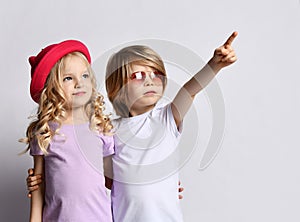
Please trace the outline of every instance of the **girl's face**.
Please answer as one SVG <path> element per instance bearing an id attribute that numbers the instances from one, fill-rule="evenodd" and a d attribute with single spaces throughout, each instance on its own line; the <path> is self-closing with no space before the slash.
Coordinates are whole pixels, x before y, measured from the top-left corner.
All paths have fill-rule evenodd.
<path id="1" fill-rule="evenodd" d="M 83 58 L 76 56 L 72 55 L 67 57 L 64 62 L 64 66 L 61 71 L 62 79 L 62 84 L 63 90 L 65 94 L 68 105 L 68 107 L 72 107 L 72 109 L 82 107 L 88 103 L 91 98 L 92 92 L 92 83 L 91 74 L 89 73 L 87 65 Z"/>
<path id="2" fill-rule="evenodd" d="M 154 108 L 155 105 L 162 96 L 163 92 L 163 80 L 164 76 L 163 76 L 158 72 L 154 69 L 150 67 L 141 65 L 134 64 L 130 66 L 132 71 L 129 77 L 129 80 L 127 84 L 128 90 L 128 100 L 129 104 L 128 104 L 130 112 L 132 116 L 138 115 L 146 112 Z"/>

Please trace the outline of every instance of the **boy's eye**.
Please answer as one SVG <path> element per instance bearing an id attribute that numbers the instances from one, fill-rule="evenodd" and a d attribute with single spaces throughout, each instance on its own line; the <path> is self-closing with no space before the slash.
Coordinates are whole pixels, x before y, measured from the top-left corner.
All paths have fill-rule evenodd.
<path id="1" fill-rule="evenodd" d="M 135 72 L 131 74 L 130 79 L 133 80 L 143 80 L 143 82 L 146 78 L 146 74 L 147 76 L 146 72 L 142 71 L 137 71 L 139 72 Z M 153 71 L 149 73 L 149 77 L 153 80 L 163 80 L 164 76 L 158 71 Z"/>
<path id="2" fill-rule="evenodd" d="M 132 80 L 137 79 L 135 80 L 140 80 L 145 79 L 146 73 L 141 71 L 137 71 L 139 72 L 135 72 L 131 74 L 130 79 Z"/>
<path id="3" fill-rule="evenodd" d="M 72 77 L 68 76 L 64 78 L 63 77 L 63 81 L 68 81 L 72 80 Z"/>
<path id="4" fill-rule="evenodd" d="M 163 75 L 158 71 L 155 71 L 151 73 L 151 77 L 152 79 L 156 78 L 160 78 L 161 79 Z"/>

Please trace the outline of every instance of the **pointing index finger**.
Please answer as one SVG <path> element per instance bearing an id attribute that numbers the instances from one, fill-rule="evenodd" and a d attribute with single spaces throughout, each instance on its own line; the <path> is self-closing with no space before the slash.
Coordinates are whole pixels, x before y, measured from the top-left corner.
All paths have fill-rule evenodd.
<path id="1" fill-rule="evenodd" d="M 233 32 L 229 38 L 228 38 L 224 44 L 224 46 L 229 45 L 231 45 L 233 41 L 236 37 L 238 34 L 236 31 L 234 32 Z"/>

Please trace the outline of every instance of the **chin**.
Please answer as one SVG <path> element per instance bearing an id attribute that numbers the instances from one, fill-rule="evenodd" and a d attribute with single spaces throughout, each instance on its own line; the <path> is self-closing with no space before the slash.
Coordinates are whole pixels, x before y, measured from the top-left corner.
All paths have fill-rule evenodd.
<path id="1" fill-rule="evenodd" d="M 75 101 L 72 103 L 72 107 L 75 108 L 83 107 L 90 101 L 88 100 L 85 100 L 81 101 Z"/>
<path id="2" fill-rule="evenodd" d="M 158 101 L 157 97 L 156 99 L 152 98 L 154 99 L 147 99 L 147 101 L 140 101 L 139 104 L 145 106 L 155 106 Z"/>

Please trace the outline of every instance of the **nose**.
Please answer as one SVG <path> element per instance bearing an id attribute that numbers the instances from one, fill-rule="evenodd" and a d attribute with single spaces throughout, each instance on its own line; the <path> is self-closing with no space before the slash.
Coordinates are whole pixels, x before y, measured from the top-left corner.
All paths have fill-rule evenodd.
<path id="1" fill-rule="evenodd" d="M 154 85 L 153 80 L 150 76 L 151 75 L 147 74 L 145 79 L 144 82 L 145 87 L 146 86 L 150 86 Z"/>
<path id="2" fill-rule="evenodd" d="M 74 88 L 81 88 L 83 86 L 83 82 L 82 79 L 80 79 L 76 78 L 76 80 Z"/>

